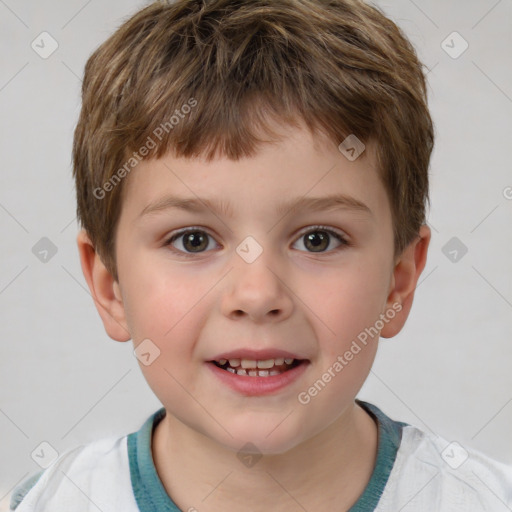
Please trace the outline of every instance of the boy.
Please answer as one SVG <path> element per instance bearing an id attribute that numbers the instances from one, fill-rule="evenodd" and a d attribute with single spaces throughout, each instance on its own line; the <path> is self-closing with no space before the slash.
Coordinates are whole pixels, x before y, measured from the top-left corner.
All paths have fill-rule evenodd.
<path id="1" fill-rule="evenodd" d="M 163 406 L 138 431 L 120 439 L 104 439 L 63 454 L 51 467 L 27 481 L 14 492 L 10 508 L 17 511 L 276 511 L 498 511 L 512 508 L 512 469 L 473 450 L 463 462 L 458 448 L 413 426 L 390 419 L 377 406 L 354 399 L 371 369 L 380 336 L 392 337 L 401 330 L 409 314 L 419 276 L 424 268 L 431 233 L 425 223 L 429 161 L 434 138 L 421 63 L 399 28 L 376 9 L 356 0 L 182 0 L 154 3 L 131 18 L 91 56 L 85 70 L 82 113 L 74 136 L 74 165 L 81 230 L 78 243 L 83 272 L 108 335 L 119 342 L 133 339 L 142 372 Z"/>

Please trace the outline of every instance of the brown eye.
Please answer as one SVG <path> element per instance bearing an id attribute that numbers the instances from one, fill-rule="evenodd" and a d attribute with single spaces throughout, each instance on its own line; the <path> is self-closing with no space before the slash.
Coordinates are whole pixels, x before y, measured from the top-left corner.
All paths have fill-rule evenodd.
<path id="1" fill-rule="evenodd" d="M 208 245 L 208 235 L 205 236 L 205 233 L 198 231 L 190 232 L 185 234 L 183 238 L 183 244 L 185 248 L 191 252 L 200 252 L 205 249 Z"/>
<path id="2" fill-rule="evenodd" d="M 302 242 L 307 252 L 315 253 L 332 252 L 338 249 L 343 249 L 344 247 L 349 245 L 348 241 L 339 233 L 330 229 L 325 228 L 318 226 L 302 234 L 296 243 Z M 338 242 L 338 245 L 333 248 L 329 249 L 332 241 Z"/>
<path id="3" fill-rule="evenodd" d="M 310 248 L 314 252 L 323 252 L 329 246 L 330 236 L 324 231 L 315 231 L 308 234 L 304 235 L 305 245 L 309 250 Z"/>
<path id="4" fill-rule="evenodd" d="M 195 253 L 202 253 L 208 248 L 211 236 L 203 230 L 194 229 L 183 231 L 172 236 L 164 245 L 172 245 L 178 253 L 182 253 L 183 256 L 188 256 Z"/>

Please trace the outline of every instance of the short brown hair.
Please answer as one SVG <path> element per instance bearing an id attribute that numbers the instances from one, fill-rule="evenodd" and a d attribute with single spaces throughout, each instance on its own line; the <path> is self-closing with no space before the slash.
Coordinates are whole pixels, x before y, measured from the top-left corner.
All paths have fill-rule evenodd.
<path id="1" fill-rule="evenodd" d="M 319 130 L 337 144 L 353 133 L 363 142 L 375 141 L 380 174 L 390 199 L 395 237 L 395 253 L 399 254 L 417 235 L 419 228 L 425 221 L 425 208 L 428 202 L 428 168 L 434 141 L 434 129 L 427 105 L 425 75 L 413 47 L 401 30 L 377 8 L 358 0 L 179 0 L 154 2 L 131 17 L 93 53 L 86 64 L 82 93 L 82 110 L 75 132 L 73 150 L 73 174 L 76 180 L 78 218 L 110 273 L 118 280 L 115 258 L 115 235 L 122 199 L 123 179 L 137 159 L 159 157 L 171 150 L 179 157 L 205 156 L 209 160 L 219 153 L 233 159 L 254 155 L 263 140 L 258 137 L 258 128 L 271 135 L 270 119 L 293 125 L 302 120 L 312 132 Z"/>

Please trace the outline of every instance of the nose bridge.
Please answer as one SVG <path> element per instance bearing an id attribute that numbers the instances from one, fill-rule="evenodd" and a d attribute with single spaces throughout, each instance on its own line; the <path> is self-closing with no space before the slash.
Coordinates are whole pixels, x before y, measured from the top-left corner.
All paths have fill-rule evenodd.
<path id="1" fill-rule="evenodd" d="M 254 237 L 248 236 L 237 247 L 233 254 L 229 285 L 223 298 L 223 311 L 225 315 L 239 317 L 245 315 L 250 317 L 254 320 L 262 320 L 267 317 L 282 318 L 289 315 L 292 307 L 292 302 L 288 289 L 283 283 L 283 279 L 279 274 L 282 267 L 275 253 L 271 248 L 262 246 Z"/>

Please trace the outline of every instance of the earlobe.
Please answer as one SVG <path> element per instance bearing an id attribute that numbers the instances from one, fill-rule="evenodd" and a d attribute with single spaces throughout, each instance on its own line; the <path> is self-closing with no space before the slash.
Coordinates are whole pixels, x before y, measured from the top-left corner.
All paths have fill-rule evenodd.
<path id="1" fill-rule="evenodd" d="M 419 231 L 418 237 L 405 248 L 395 265 L 392 276 L 390 290 L 386 305 L 386 311 L 394 310 L 396 313 L 392 319 L 385 325 L 381 332 L 381 337 L 388 338 L 395 336 L 403 327 L 407 319 L 411 309 L 415 292 L 419 278 L 426 264 L 428 247 L 431 239 L 431 229 L 426 225 L 422 225 Z"/>
<path id="2" fill-rule="evenodd" d="M 124 306 L 119 285 L 108 271 L 95 249 L 86 231 L 82 229 L 77 236 L 77 242 L 83 274 L 86 280 L 93 299 L 104 325 L 107 334 L 114 340 L 124 342 L 130 340 L 131 336 L 127 326 Z"/>

